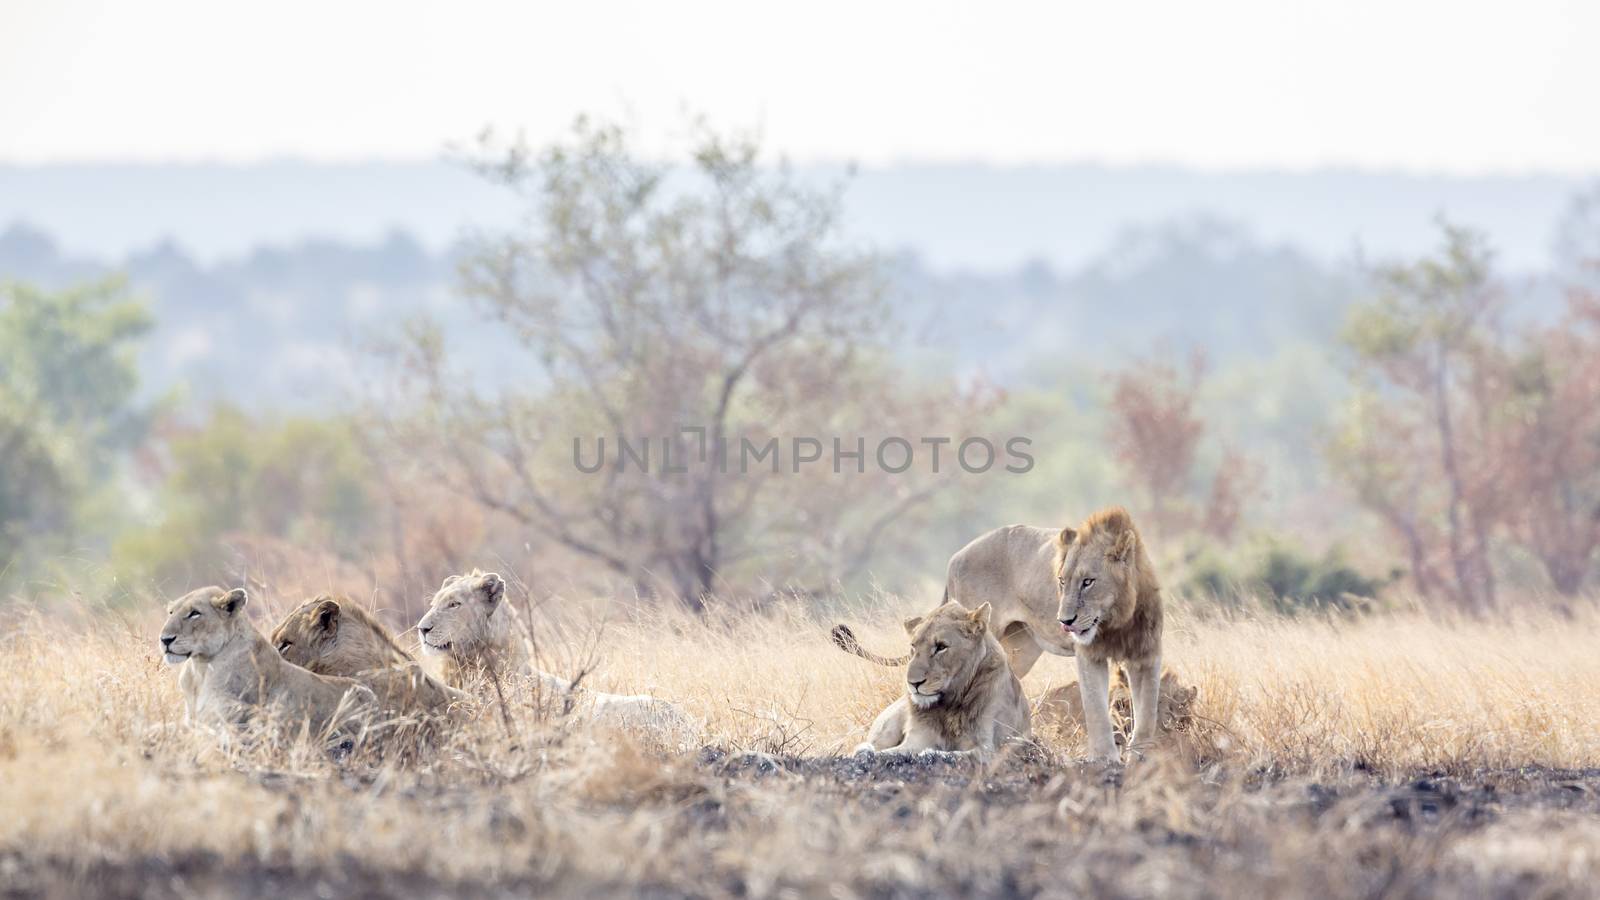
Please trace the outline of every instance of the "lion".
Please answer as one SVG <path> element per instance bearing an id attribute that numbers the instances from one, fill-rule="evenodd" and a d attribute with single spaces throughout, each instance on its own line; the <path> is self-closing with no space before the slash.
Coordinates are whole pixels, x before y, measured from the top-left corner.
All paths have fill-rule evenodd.
<path id="1" fill-rule="evenodd" d="M 545 695 L 570 698 L 596 722 L 615 725 L 654 727 L 683 737 L 700 733 L 700 724 L 676 704 L 648 695 L 620 695 L 578 688 L 573 682 L 534 668 L 525 643 L 512 633 L 511 619 L 514 614 L 505 601 L 505 583 L 500 574 L 477 571 L 446 577 L 430 603 L 430 608 L 417 625 L 423 656 L 442 659 L 446 683 L 461 689 L 486 675 L 498 678 L 510 675 L 531 676 Z"/>
<path id="2" fill-rule="evenodd" d="M 345 598 L 320 595 L 288 613 L 272 633 L 270 641 L 284 659 L 317 674 L 352 677 L 374 689 L 385 708 L 435 713 L 466 705 L 471 698 L 428 674 L 396 641 L 390 631 L 367 610 Z"/>
<path id="3" fill-rule="evenodd" d="M 352 678 L 322 676 L 285 661 L 242 614 L 249 597 L 244 589 L 226 590 L 213 586 L 194 590 L 168 605 L 169 617 L 159 637 L 163 658 L 170 665 L 181 666 L 178 679 L 189 721 L 198 724 L 244 725 L 262 711 L 284 724 L 304 722 L 313 734 L 327 735 L 357 724 L 360 719 L 375 710 L 378 701 L 373 691 Z"/>
<path id="4" fill-rule="evenodd" d="M 1033 716 L 1035 723 L 1060 729 L 1083 729 L 1085 724 L 1081 691 L 1076 681 L 1050 688 L 1039 698 Z M 1183 685 L 1171 671 L 1162 674 L 1157 717 L 1162 733 L 1190 731 L 1194 720 L 1193 707 L 1198 694 L 1198 687 Z M 1127 734 L 1125 726 L 1132 718 L 1130 690 L 1125 672 L 1119 667 L 1110 693 L 1112 714 L 1120 733 Z"/>
<path id="5" fill-rule="evenodd" d="M 1099 762 L 1120 762 L 1111 723 L 1109 665 L 1120 662 L 1129 674 L 1134 722 L 1129 748 L 1136 756 L 1153 745 L 1157 735 L 1163 624 L 1163 605 L 1160 587 L 1139 533 L 1126 509 L 1111 507 L 1092 515 L 1077 528 L 1064 528 L 1056 538 L 1055 571 L 1059 601 L 1057 616 L 1062 631 L 1077 644 L 1076 660 L 1089 756 Z"/>
<path id="6" fill-rule="evenodd" d="M 904 624 L 913 644 L 906 679 L 906 693 L 877 716 L 858 752 L 918 753 L 943 751 L 983 757 L 992 754 L 1003 741 L 1028 738 L 1031 734 L 1029 707 L 1020 683 L 1010 667 L 1002 647 L 990 629 L 992 609 L 988 602 L 969 610 L 957 601 L 947 601 L 927 616 L 909 618 Z"/>
<path id="7" fill-rule="evenodd" d="M 1071 657 L 1077 647 L 1061 630 L 1054 615 L 1058 604 L 1054 569 L 1057 529 L 1013 525 L 992 530 L 967 544 L 949 559 L 944 597 L 970 606 L 985 603 L 992 607 L 992 628 L 1007 654 L 1012 671 L 1020 678 L 1029 672 L 1042 653 Z M 903 666 L 910 656 L 886 657 L 864 650 L 847 624 L 834 627 L 831 638 L 841 649 L 882 665 Z"/>

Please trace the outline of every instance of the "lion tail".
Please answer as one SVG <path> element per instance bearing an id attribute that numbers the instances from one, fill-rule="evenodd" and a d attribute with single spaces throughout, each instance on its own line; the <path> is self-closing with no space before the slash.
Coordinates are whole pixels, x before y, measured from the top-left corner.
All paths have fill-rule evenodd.
<path id="1" fill-rule="evenodd" d="M 832 629 L 830 634 L 834 644 L 844 651 L 880 665 L 894 667 L 905 665 L 909 660 L 910 654 L 893 658 L 881 656 L 863 648 L 849 626 L 844 624 L 839 624 Z"/>

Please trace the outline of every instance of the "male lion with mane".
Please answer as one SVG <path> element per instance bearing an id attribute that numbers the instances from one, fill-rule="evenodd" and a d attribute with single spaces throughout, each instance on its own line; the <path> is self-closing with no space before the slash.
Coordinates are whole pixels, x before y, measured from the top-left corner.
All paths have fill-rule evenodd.
<path id="1" fill-rule="evenodd" d="M 1158 732 L 1163 616 L 1162 594 L 1143 542 L 1128 512 L 1118 506 L 1094 513 L 1077 528 L 1064 528 L 1057 537 L 1055 565 L 1059 603 L 1057 618 L 1064 633 L 1078 645 L 1076 657 L 1084 721 L 1090 758 L 1105 762 L 1120 761 L 1113 734 L 1110 710 L 1110 663 L 1122 663 L 1128 673 L 1131 689 L 1134 726 L 1128 749 L 1136 754 L 1153 745 Z"/>
<path id="2" fill-rule="evenodd" d="M 648 727 L 687 739 L 700 733 L 701 724 L 675 704 L 647 695 L 620 695 L 578 688 L 573 682 L 534 668 L 525 642 L 512 632 L 512 611 L 505 599 L 506 584 L 499 574 L 476 571 L 446 578 L 417 627 L 424 656 L 443 659 L 445 680 L 453 687 L 464 688 L 480 676 L 531 675 L 549 696 L 569 697 L 595 721 L 605 724 Z"/>
<path id="3" fill-rule="evenodd" d="M 246 618 L 243 612 L 248 598 L 243 588 L 227 591 L 215 586 L 194 590 L 168 605 L 169 617 L 159 637 L 164 659 L 170 665 L 181 666 L 178 680 L 190 722 L 243 725 L 262 712 L 284 724 L 305 722 L 313 734 L 323 735 L 336 730 L 373 711 L 377 700 L 372 690 L 353 679 L 318 675 L 285 661 Z"/>
<path id="4" fill-rule="evenodd" d="M 912 641 L 905 693 L 878 716 L 857 752 L 921 753 L 942 751 L 981 756 L 992 754 L 1003 741 L 1031 736 L 1029 708 L 1018 679 L 1010 669 L 1001 645 L 989 629 L 992 608 L 986 603 L 970 610 L 951 600 L 926 616 L 907 619 L 904 625 Z"/>
<path id="5" fill-rule="evenodd" d="M 390 631 L 367 610 L 346 598 L 320 595 L 287 614 L 273 632 L 270 640 L 284 659 L 317 674 L 352 677 L 374 689 L 386 708 L 439 712 L 468 703 L 471 698 L 428 674 L 414 658 L 400 647 Z"/>

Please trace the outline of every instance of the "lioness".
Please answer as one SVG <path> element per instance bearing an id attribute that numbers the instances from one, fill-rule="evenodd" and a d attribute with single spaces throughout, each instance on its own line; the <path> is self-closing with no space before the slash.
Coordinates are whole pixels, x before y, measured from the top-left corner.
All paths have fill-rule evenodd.
<path id="1" fill-rule="evenodd" d="M 1073 657 L 1076 645 L 1062 632 L 1055 615 L 1059 601 L 1055 583 L 1056 529 L 1014 525 L 995 529 L 971 541 L 949 559 L 944 600 L 956 600 L 970 607 L 987 602 L 992 607 L 992 628 L 1007 653 L 1012 671 L 1020 678 L 1026 675 L 1043 652 Z M 894 666 L 905 664 L 909 657 L 883 657 L 862 648 L 850 628 L 842 624 L 833 628 L 832 637 L 839 648 L 879 664 Z"/>
<path id="2" fill-rule="evenodd" d="M 1054 565 L 1059 599 L 1058 618 L 1062 631 L 1078 644 L 1077 666 L 1090 758 L 1101 761 L 1118 761 L 1109 708 L 1109 663 L 1120 662 L 1129 671 L 1135 727 L 1128 746 L 1135 754 L 1152 745 L 1157 735 L 1162 643 L 1163 609 L 1160 587 L 1137 529 L 1124 508 L 1116 507 L 1097 512 L 1076 528 L 1064 528 L 1057 537 Z"/>
<path id="3" fill-rule="evenodd" d="M 971 610 L 949 600 L 926 617 L 912 617 L 904 623 L 912 642 L 905 696 L 895 701 L 878 716 L 858 750 L 902 753 L 945 751 L 979 755 L 991 754 L 1005 740 L 1030 736 L 1029 708 L 1020 683 L 1008 665 L 1002 647 L 989 628 L 992 612 L 987 602 Z"/>
<path id="4" fill-rule="evenodd" d="M 353 679 L 318 675 L 285 661 L 242 614 L 248 598 L 243 588 L 227 591 L 215 586 L 194 590 L 168 605 L 169 617 L 159 637 L 165 662 L 180 666 L 179 683 L 190 722 L 242 725 L 261 711 L 285 724 L 306 723 L 315 735 L 335 730 L 374 710 L 377 701 L 372 691 Z"/>
<path id="5" fill-rule="evenodd" d="M 406 711 L 438 712 L 469 701 L 469 697 L 432 677 L 396 641 L 388 629 L 365 609 L 347 599 L 321 595 L 292 610 L 273 631 L 270 640 L 284 659 L 318 674 L 353 677 L 375 690 L 385 708 Z"/>
<path id="6" fill-rule="evenodd" d="M 446 577 L 418 626 L 423 656 L 443 659 L 445 679 L 452 687 L 463 688 L 481 674 L 529 675 L 539 681 L 541 690 L 553 696 L 574 695 L 580 709 L 587 709 L 597 722 L 656 727 L 686 737 L 700 733 L 700 724 L 674 703 L 646 695 L 621 695 L 576 688 L 570 681 L 532 667 L 526 643 L 512 633 L 512 612 L 504 601 L 506 584 L 499 574 L 475 570 L 465 575 Z"/>

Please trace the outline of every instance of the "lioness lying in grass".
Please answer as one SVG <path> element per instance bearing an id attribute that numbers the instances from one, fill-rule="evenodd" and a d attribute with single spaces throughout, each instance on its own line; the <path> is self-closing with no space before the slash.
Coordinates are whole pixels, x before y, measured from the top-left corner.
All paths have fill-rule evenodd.
<path id="1" fill-rule="evenodd" d="M 984 756 L 994 752 L 1005 740 L 1030 737 L 1029 708 L 1020 683 L 1010 669 L 1005 652 L 989 628 L 991 606 L 986 603 L 971 611 L 951 600 L 925 617 L 913 617 L 904 623 L 912 642 L 905 696 L 894 702 L 877 717 L 857 752 L 916 753 L 942 751 Z"/>
<path id="2" fill-rule="evenodd" d="M 368 611 L 346 598 L 321 595 L 292 610 L 274 630 L 270 640 L 284 659 L 318 674 L 355 678 L 374 690 L 385 707 L 401 711 L 434 714 L 470 706 L 470 697 L 430 676 L 396 641 L 391 632 Z"/>
<path id="3" fill-rule="evenodd" d="M 241 725 L 253 720 L 276 720 L 286 727 L 308 726 L 312 734 L 323 735 L 355 724 L 378 707 L 373 691 L 353 679 L 318 675 L 285 661 L 243 614 L 248 597 L 243 589 L 226 590 L 210 586 L 187 593 L 168 607 L 169 617 L 159 637 L 165 662 L 181 667 L 178 681 L 191 723 Z"/>
<path id="4" fill-rule="evenodd" d="M 681 738 L 699 735 L 702 725 L 675 703 L 647 695 L 622 695 L 582 688 L 566 679 L 535 668 L 527 642 L 514 633 L 505 582 L 499 574 L 476 571 L 445 579 L 418 626 L 423 656 L 442 661 L 445 681 L 455 688 L 466 689 L 475 683 L 507 677 L 530 677 L 546 696 L 564 698 L 580 713 L 599 723 L 634 727 L 641 726 Z"/>

